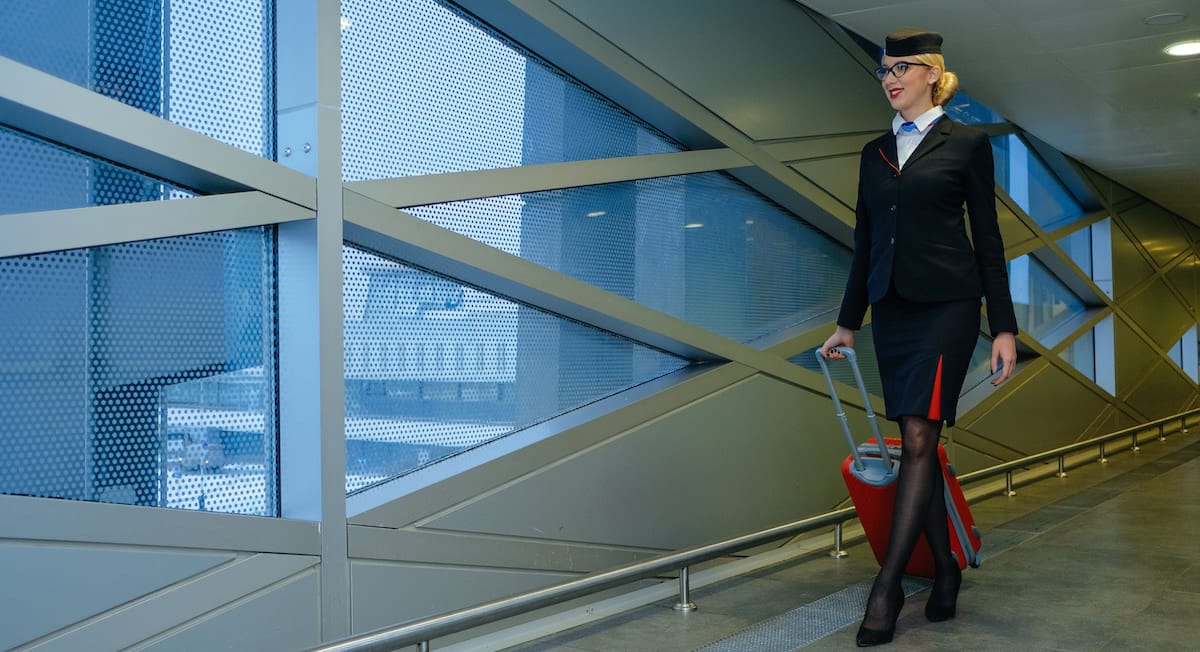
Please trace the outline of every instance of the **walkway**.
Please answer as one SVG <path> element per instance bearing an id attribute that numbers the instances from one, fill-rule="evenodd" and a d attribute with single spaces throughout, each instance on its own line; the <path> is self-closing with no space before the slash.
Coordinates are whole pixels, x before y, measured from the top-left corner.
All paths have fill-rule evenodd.
<path id="1" fill-rule="evenodd" d="M 1069 478 L 1052 477 L 1017 489 L 1017 497 L 995 496 L 972 505 L 985 541 L 983 567 L 966 572 L 956 620 L 933 624 L 924 619 L 925 584 L 914 581 L 899 623 L 896 641 L 887 650 L 989 650 L 1058 651 L 1200 649 L 1200 443 L 1194 435 L 1181 434 L 1143 444 L 1141 452 L 1111 454 L 1109 464 L 1089 464 L 1069 470 Z M 523 652 L 559 651 L 622 652 L 821 650 L 854 650 L 854 636 L 867 590 L 877 567 L 866 543 L 858 543 L 841 561 L 817 554 L 692 592 L 700 610 L 685 615 L 670 609 L 674 601 L 649 606 L 513 649 Z"/>

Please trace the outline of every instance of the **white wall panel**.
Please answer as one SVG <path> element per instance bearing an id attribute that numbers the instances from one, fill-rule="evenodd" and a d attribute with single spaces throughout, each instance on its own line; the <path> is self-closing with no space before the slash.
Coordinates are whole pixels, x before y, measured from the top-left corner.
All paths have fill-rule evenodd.
<path id="1" fill-rule="evenodd" d="M 847 495 L 837 468 L 847 453 L 829 399 L 761 375 L 728 388 L 673 413 L 625 432 L 580 455 L 569 457 L 425 522 L 426 527 L 549 539 L 668 549 L 680 548 L 773 525 L 831 508 Z M 861 420 L 855 420 L 864 440 L 868 431 Z"/>
<path id="2" fill-rule="evenodd" d="M 266 588 L 252 596 L 206 614 L 187 624 L 133 649 L 160 652 L 184 650 L 252 650 L 256 652 L 289 652 L 314 647 L 320 643 L 320 601 L 319 576 L 314 568 Z"/>
<path id="3" fill-rule="evenodd" d="M 0 575 L 4 580 L 6 594 L 15 587 L 27 588 L 19 600 L 8 601 L 0 613 L 0 649 L 8 649 L 91 617 L 233 559 L 237 554 L 230 552 L 151 550 L 120 546 L 100 546 L 90 547 L 9 541 L 0 541 Z"/>

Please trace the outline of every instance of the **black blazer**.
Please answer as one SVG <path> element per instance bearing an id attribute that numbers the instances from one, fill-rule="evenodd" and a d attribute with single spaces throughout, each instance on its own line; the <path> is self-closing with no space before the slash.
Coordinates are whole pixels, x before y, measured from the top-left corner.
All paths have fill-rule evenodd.
<path id="1" fill-rule="evenodd" d="M 860 328 L 868 305 L 882 299 L 893 285 L 900 297 L 921 303 L 985 297 L 991 333 L 1018 332 L 995 206 L 993 155 L 986 133 L 942 117 L 925 136 L 902 169 L 898 169 L 896 139 L 891 131 L 865 145 L 861 154 L 852 264 L 837 324 L 853 330 Z M 963 207 L 969 212 L 972 241 L 967 238 Z"/>

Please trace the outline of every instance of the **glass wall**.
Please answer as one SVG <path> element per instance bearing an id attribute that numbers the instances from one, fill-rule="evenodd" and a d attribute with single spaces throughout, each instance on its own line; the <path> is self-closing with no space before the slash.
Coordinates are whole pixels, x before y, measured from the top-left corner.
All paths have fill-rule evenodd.
<path id="1" fill-rule="evenodd" d="M 714 172 L 467 201 L 410 209 L 417 216 L 650 307 L 740 341 L 749 342 L 838 307 L 851 260 L 848 249 L 723 173 Z"/>
<path id="2" fill-rule="evenodd" d="M 1023 331 L 1040 340 L 1074 316 L 1084 311 L 1086 307 L 1083 302 L 1032 256 L 1026 255 L 1008 262 L 1010 286 L 1019 328 Z"/>
<path id="3" fill-rule="evenodd" d="M 1082 207 L 1038 156 L 1029 149 L 1018 134 L 992 137 L 996 182 L 1044 231 L 1051 231 L 1075 221 L 1083 215 Z"/>
<path id="4" fill-rule="evenodd" d="M 0 440 L 6 449 L 0 472 L 0 493 L 263 515 L 277 514 L 275 476 L 274 230 L 254 228 L 0 259 Z"/>
<path id="5" fill-rule="evenodd" d="M 487 29 L 452 5 L 434 0 L 403 0 L 385 3 L 369 0 L 343 0 L 342 67 L 343 177 L 348 181 L 679 151 L 681 147 L 617 106 L 519 46 Z"/>
<path id="6" fill-rule="evenodd" d="M 41 2 L 6 2 L 0 10 L 0 55 L 255 154 L 274 158 L 274 3 L 270 0 L 56 0 Z"/>
<path id="7" fill-rule="evenodd" d="M 117 165 L 26 134 L 0 124 L 0 214 L 69 209 L 93 206 L 167 200 L 194 196 L 189 191 Z"/>
<path id="8" fill-rule="evenodd" d="M 682 368 L 689 361 L 591 327 L 525 306 L 349 245 L 343 251 L 344 273 L 347 492 L 363 489 L 465 449 L 470 448 Z"/>

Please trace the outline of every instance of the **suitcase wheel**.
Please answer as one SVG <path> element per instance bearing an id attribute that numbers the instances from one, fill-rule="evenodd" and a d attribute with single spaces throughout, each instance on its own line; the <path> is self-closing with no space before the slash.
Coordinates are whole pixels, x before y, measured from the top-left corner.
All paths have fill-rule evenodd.
<path id="1" fill-rule="evenodd" d="M 980 562 L 977 560 L 970 563 L 969 566 L 976 569 L 980 567 Z"/>

